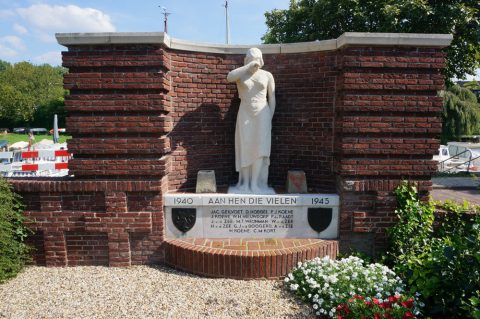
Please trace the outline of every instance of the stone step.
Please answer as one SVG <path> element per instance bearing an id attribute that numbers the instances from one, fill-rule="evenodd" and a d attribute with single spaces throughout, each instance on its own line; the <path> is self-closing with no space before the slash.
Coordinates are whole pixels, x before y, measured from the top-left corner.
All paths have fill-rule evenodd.
<path id="1" fill-rule="evenodd" d="M 209 277 L 217 277 L 241 279 L 277 279 L 285 276 L 296 266 L 297 262 L 325 256 L 335 259 L 338 252 L 338 240 L 306 239 L 224 239 L 191 238 L 187 239 L 166 239 L 165 262 L 171 267 L 191 273 Z"/>

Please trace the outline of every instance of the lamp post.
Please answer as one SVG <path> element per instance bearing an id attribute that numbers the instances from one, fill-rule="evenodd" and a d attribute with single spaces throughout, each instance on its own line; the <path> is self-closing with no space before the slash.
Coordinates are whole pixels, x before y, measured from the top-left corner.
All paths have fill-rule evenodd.
<path id="1" fill-rule="evenodd" d="M 225 0 L 225 6 L 224 4 L 225 10 L 226 28 L 226 44 L 230 44 L 230 30 L 229 21 L 228 4 L 228 0 Z"/>

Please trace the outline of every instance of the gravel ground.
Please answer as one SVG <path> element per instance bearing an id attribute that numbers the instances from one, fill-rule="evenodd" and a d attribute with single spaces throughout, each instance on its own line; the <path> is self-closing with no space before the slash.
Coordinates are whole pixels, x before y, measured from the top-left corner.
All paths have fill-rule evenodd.
<path id="1" fill-rule="evenodd" d="M 277 281 L 244 281 L 225 279 L 208 279 L 175 271 L 164 267 L 135 266 L 126 268 L 88 267 L 58 268 L 29 267 L 16 278 L 0 286 L 0 318 L 56 318 L 106 318 L 110 319 L 119 318 L 273 318 L 315 318 L 309 307 L 297 301 L 281 288 L 281 283 Z"/>

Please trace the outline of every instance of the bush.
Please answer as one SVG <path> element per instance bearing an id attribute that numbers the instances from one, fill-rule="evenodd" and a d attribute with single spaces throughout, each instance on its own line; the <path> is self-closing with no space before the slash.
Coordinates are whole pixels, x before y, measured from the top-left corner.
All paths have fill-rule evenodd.
<path id="1" fill-rule="evenodd" d="M 29 254 L 30 249 L 24 242 L 26 238 L 31 232 L 24 226 L 23 207 L 20 201 L 20 197 L 12 191 L 11 185 L 5 179 L 0 177 L 0 283 L 16 275 L 30 259 Z"/>
<path id="2" fill-rule="evenodd" d="M 399 207 L 396 211 L 399 221 L 389 232 L 391 243 L 391 247 L 386 259 L 393 264 L 395 272 L 406 280 L 411 290 L 420 292 L 426 305 L 425 311 L 431 316 L 441 318 L 477 318 L 480 311 L 478 300 L 480 288 L 480 215 L 467 213 L 470 209 L 468 205 L 461 206 L 450 202 L 435 206 L 433 202 L 422 203 L 418 198 L 416 189 L 405 182 L 395 191 Z M 436 221 L 434 212 L 437 207 L 447 211 L 442 218 Z"/>
<path id="3" fill-rule="evenodd" d="M 404 286 L 400 278 L 391 270 L 387 267 L 379 264 L 365 264 L 363 260 L 354 256 L 335 261 L 326 257 L 322 259 L 318 258 L 298 265 L 285 279 L 287 287 L 303 300 L 312 303 L 317 315 L 334 318 L 342 318 L 347 313 L 354 318 L 360 318 L 370 312 L 378 310 L 377 314 L 386 318 L 397 318 L 388 315 L 393 315 L 393 308 L 380 308 L 380 304 L 394 305 L 389 300 L 405 301 L 410 299 L 411 307 L 404 307 L 397 312 L 403 311 L 401 318 L 408 312 L 414 318 L 420 313 L 417 302 L 410 296 L 403 296 Z M 360 300 L 365 307 L 354 305 L 355 300 Z"/>

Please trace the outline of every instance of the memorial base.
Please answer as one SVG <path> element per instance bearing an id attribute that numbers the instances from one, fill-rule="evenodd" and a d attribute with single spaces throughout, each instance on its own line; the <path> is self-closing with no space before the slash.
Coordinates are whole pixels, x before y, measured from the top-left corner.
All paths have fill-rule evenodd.
<path id="1" fill-rule="evenodd" d="M 217 277 L 241 279 L 277 279 L 285 277 L 298 263 L 318 257 L 322 258 L 326 256 L 335 259 L 338 253 L 338 241 L 334 240 L 308 239 L 218 239 L 198 238 L 196 239 L 167 239 L 165 243 L 165 262 L 170 266 L 180 270 L 208 277 Z"/>
<path id="2" fill-rule="evenodd" d="M 165 231 L 167 238 L 301 238 L 334 239 L 338 237 L 338 212 L 339 200 L 337 195 L 331 194 L 264 195 L 220 194 L 165 194 L 164 198 L 166 218 Z"/>

